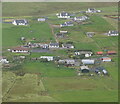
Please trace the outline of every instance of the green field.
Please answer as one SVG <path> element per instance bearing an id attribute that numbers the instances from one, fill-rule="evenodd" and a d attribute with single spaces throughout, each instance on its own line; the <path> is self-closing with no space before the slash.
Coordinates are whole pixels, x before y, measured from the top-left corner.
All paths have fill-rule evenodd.
<path id="1" fill-rule="evenodd" d="M 36 42 L 43 43 L 56 42 L 56 39 L 60 42 L 71 42 L 75 45 L 75 49 L 84 50 L 91 50 L 94 52 L 101 51 L 105 48 L 109 50 L 114 50 L 118 52 L 118 37 L 110 37 L 102 35 L 110 30 L 117 30 L 116 20 L 112 20 L 110 19 L 104 18 L 104 15 L 117 14 L 117 3 L 58 3 L 60 2 L 52 3 L 16 3 L 18 2 L 12 3 L 3 3 L 3 19 L 7 20 L 23 18 L 27 19 L 29 22 L 29 26 L 15 26 L 9 23 L 2 23 L 2 30 L 3 56 L 5 56 L 10 60 L 10 64 L 15 65 L 18 63 L 13 61 L 13 57 L 23 55 L 25 54 L 16 54 L 8 52 L 6 49 L 22 45 L 25 43 L 20 40 L 21 37 L 25 37 L 27 42 Z M 25 55 L 27 59 L 23 61 L 18 62 L 20 66 L 13 70 L 12 68 L 8 69 L 3 69 L 3 102 L 117 102 L 118 100 L 118 54 L 110 57 L 112 58 L 112 62 L 101 63 L 101 66 L 103 66 L 108 70 L 109 76 L 78 76 L 77 72 L 78 67 L 66 67 L 62 65 L 58 66 L 55 62 L 41 62 L 38 60 L 29 60 L 32 58 L 39 57 L 43 55 L 48 56 L 59 56 L 64 59 L 64 58 L 68 58 L 67 50 L 52 50 L 47 53 L 32 53 L 29 55 Z M 65 30 L 69 32 L 66 38 L 55 38 L 54 34 L 52 32 L 52 28 L 51 29 L 50 24 L 59 24 L 69 20 L 62 19 L 58 19 L 55 14 L 62 11 L 67 11 L 71 13 L 77 12 L 77 17 L 85 14 L 78 13 L 78 12 L 82 10 L 87 10 L 87 8 L 96 8 L 104 11 L 93 15 L 89 15 L 90 19 L 88 20 L 88 24 L 81 24 L 73 23 L 76 25 L 72 27 L 57 28 L 53 28 L 55 34 L 61 30 Z M 38 22 L 37 18 L 41 16 L 47 16 L 48 20 L 45 22 Z M 95 37 L 94 35 L 92 39 L 86 36 L 85 32 L 95 32 Z M 20 73 L 21 72 L 26 74 L 23 76 L 19 76 L 14 73 Z M 37 40 L 33 40 L 34 37 Z M 99 56 L 93 56 L 97 58 Z"/>

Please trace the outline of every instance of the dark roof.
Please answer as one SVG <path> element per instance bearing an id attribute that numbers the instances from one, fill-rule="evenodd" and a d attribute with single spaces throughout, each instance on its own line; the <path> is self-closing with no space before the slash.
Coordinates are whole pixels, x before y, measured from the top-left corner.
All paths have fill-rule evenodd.
<path id="1" fill-rule="evenodd" d="M 66 12 L 61 12 L 61 15 L 64 16 L 70 16 L 70 14 Z"/>
<path id="2" fill-rule="evenodd" d="M 21 23 L 29 23 L 24 19 L 22 20 L 16 20 L 14 21 L 18 24 Z"/>

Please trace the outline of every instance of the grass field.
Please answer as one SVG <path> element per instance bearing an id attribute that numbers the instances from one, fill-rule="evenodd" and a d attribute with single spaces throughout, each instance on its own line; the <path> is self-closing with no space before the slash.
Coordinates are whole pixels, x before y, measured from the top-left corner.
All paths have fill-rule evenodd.
<path id="1" fill-rule="evenodd" d="M 27 59 L 22 63 L 21 62 L 21 67 L 18 67 L 17 70 L 12 70 L 3 69 L 3 101 L 6 102 L 114 102 L 118 101 L 118 55 L 112 56 L 108 56 L 112 58 L 112 62 L 102 62 L 100 66 L 104 66 L 107 70 L 110 76 L 98 76 L 96 75 L 91 77 L 87 76 L 77 76 L 77 70 L 74 68 L 68 68 L 63 66 L 61 64 L 59 68 L 54 62 L 42 62 L 34 60 L 29 60 L 30 58 L 39 57 L 43 55 L 47 56 L 59 56 L 62 58 L 68 58 L 67 50 L 51 50 L 47 53 L 31 53 L 30 55 L 26 55 Z M 50 24 L 59 24 L 69 20 L 62 19 L 58 19 L 55 14 L 62 11 L 69 11 L 70 13 L 77 12 L 83 10 L 87 10 L 87 8 L 96 8 L 104 11 L 93 15 L 90 15 L 90 19 L 88 20 L 91 24 L 79 25 L 75 23 L 75 26 L 71 27 L 67 27 L 59 29 L 53 28 L 55 34 L 61 30 L 67 30 L 69 33 L 67 38 L 60 38 L 62 39 L 57 38 L 57 40 L 61 42 L 65 42 L 72 41 L 75 46 L 75 49 L 84 50 L 92 50 L 93 52 L 102 51 L 105 47 L 109 50 L 114 50 L 118 52 L 118 37 L 110 37 L 102 35 L 110 30 L 114 30 L 117 29 L 116 21 L 102 17 L 106 14 L 108 15 L 111 14 L 117 14 L 117 3 L 58 3 L 60 2 L 52 3 L 10 3 L 3 3 L 3 19 L 15 19 L 24 18 L 29 21 L 29 26 L 13 26 L 12 24 L 4 23 L 2 25 L 2 29 L 3 33 L 2 37 L 3 49 L 3 55 L 7 57 L 10 60 L 12 60 L 12 57 L 18 54 L 11 53 L 5 50 L 7 49 L 24 44 L 20 40 L 21 37 L 25 37 L 27 42 L 29 41 L 33 42 L 40 42 L 44 43 L 55 42 L 55 38 L 51 28 L 50 29 Z M 39 23 L 36 19 L 41 16 L 47 16 L 48 20 L 45 22 Z M 92 38 L 88 38 L 84 32 L 95 32 L 95 36 Z M 18 76 L 13 73 L 18 72 L 25 72 L 25 76 Z M 76 14 L 80 16 L 84 14 Z M 35 41 L 31 38 L 36 38 Z M 21 53 L 17 55 L 22 55 Z M 10 61 L 13 65 L 12 61 Z"/>

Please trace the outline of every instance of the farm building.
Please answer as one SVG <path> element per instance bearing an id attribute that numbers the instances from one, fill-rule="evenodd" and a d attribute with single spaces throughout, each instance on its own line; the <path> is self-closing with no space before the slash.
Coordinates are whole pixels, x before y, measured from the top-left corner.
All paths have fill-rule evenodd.
<path id="1" fill-rule="evenodd" d="M 88 66 L 81 66 L 80 69 L 82 73 L 89 73 L 90 70 L 89 70 Z"/>
<path id="2" fill-rule="evenodd" d="M 83 59 L 80 61 L 84 64 L 95 64 L 95 60 L 93 59 Z"/>
<path id="3" fill-rule="evenodd" d="M 49 46 L 49 48 L 59 48 L 59 43 L 50 43 Z"/>
<path id="4" fill-rule="evenodd" d="M 88 13 L 100 13 L 101 11 L 102 10 L 97 10 L 94 8 L 87 8 L 89 9 L 85 12 Z"/>
<path id="5" fill-rule="evenodd" d="M 16 53 L 28 53 L 29 52 L 29 48 L 21 47 L 16 47 L 12 49 L 11 48 L 11 52 Z"/>
<path id="6" fill-rule="evenodd" d="M 24 19 L 22 20 L 14 20 L 12 23 L 12 24 L 17 25 L 28 25 L 28 21 Z"/>
<path id="7" fill-rule="evenodd" d="M 56 37 L 60 38 L 64 38 L 64 33 L 58 33 L 57 32 Z"/>
<path id="8" fill-rule="evenodd" d="M 90 19 L 86 16 L 81 16 L 79 17 L 74 17 L 74 21 L 84 21 L 88 19 Z"/>
<path id="9" fill-rule="evenodd" d="M 71 44 L 65 43 L 63 45 L 62 43 L 62 48 L 66 48 L 73 49 L 75 47 Z"/>
<path id="10" fill-rule="evenodd" d="M 103 67 L 102 66 L 100 67 L 95 68 L 95 73 L 99 74 L 103 73 L 104 75 L 108 74 L 107 70 Z"/>
<path id="11" fill-rule="evenodd" d="M 93 32 L 86 32 L 87 37 L 91 37 L 90 38 L 94 36 L 96 34 Z"/>
<path id="12" fill-rule="evenodd" d="M 77 50 L 73 52 L 76 54 L 74 55 L 85 55 L 85 57 L 89 57 L 92 56 L 93 52 L 90 50 Z"/>
<path id="13" fill-rule="evenodd" d="M 47 61 L 53 61 L 54 59 L 54 57 L 52 56 L 41 56 L 40 59 L 47 59 Z"/>
<path id="14" fill-rule="evenodd" d="M 56 14 L 58 18 L 61 18 L 66 19 L 70 18 L 70 14 L 66 12 L 62 11 L 64 12 L 62 12 L 58 14 Z"/>
<path id="15" fill-rule="evenodd" d="M 114 30 L 108 32 L 108 36 L 118 36 L 119 35 L 118 31 Z"/>
<path id="16" fill-rule="evenodd" d="M 107 57 L 103 57 L 100 59 L 104 62 L 111 62 L 111 58 Z"/>
<path id="17" fill-rule="evenodd" d="M 103 55 L 103 52 L 101 51 L 95 53 L 98 55 Z"/>
<path id="18" fill-rule="evenodd" d="M 118 53 L 115 51 L 108 51 L 107 54 L 110 55 L 114 55 Z"/>
<path id="19" fill-rule="evenodd" d="M 46 18 L 38 18 L 37 20 L 41 22 L 47 21 L 46 20 Z"/>

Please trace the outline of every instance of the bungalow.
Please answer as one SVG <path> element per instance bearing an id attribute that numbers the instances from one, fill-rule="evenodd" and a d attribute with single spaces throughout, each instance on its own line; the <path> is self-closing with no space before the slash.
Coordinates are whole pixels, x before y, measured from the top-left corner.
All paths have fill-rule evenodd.
<path id="1" fill-rule="evenodd" d="M 83 64 L 94 64 L 95 62 L 95 60 L 93 59 L 83 59 L 81 60 Z"/>
<path id="2" fill-rule="evenodd" d="M 37 20 L 41 22 L 47 21 L 46 20 L 46 18 L 38 18 Z"/>
<path id="3" fill-rule="evenodd" d="M 61 38 L 62 38 L 64 37 L 64 33 L 58 33 L 57 32 L 56 37 Z"/>
<path id="4" fill-rule="evenodd" d="M 59 48 L 59 43 L 50 43 L 49 46 L 49 48 Z"/>
<path id="5" fill-rule="evenodd" d="M 112 30 L 108 32 L 108 36 L 118 36 L 119 35 L 118 31 L 114 30 Z"/>
<path id="6" fill-rule="evenodd" d="M 97 10 L 94 8 L 87 8 L 89 9 L 85 12 L 88 13 L 100 13 L 101 11 L 102 10 Z"/>
<path id="7" fill-rule="evenodd" d="M 93 32 L 86 32 L 87 37 L 91 37 L 90 38 L 94 36 L 96 34 Z"/>
<path id="8" fill-rule="evenodd" d="M 58 14 L 56 14 L 58 18 L 61 18 L 66 19 L 70 18 L 70 14 L 66 12 L 62 11 L 64 12 L 62 12 Z"/>
<path id="9" fill-rule="evenodd" d="M 62 48 L 66 48 L 73 49 L 75 47 L 71 44 L 65 43 L 63 45 L 62 43 Z"/>
<path id="10" fill-rule="evenodd" d="M 108 51 L 107 54 L 110 55 L 114 55 L 118 53 L 115 51 Z"/>
<path id="11" fill-rule="evenodd" d="M 103 57 L 100 59 L 104 62 L 111 62 L 111 58 L 107 57 Z"/>
<path id="12" fill-rule="evenodd" d="M 40 59 L 47 59 L 47 61 L 53 61 L 54 59 L 54 57 L 52 56 L 41 56 Z"/>
<path id="13" fill-rule="evenodd" d="M 11 48 L 11 52 L 16 53 L 28 53 L 29 51 L 29 49 L 27 48 L 21 47 L 17 47 L 12 49 Z"/>
<path id="14" fill-rule="evenodd" d="M 82 66 L 81 65 L 80 69 L 82 73 L 89 73 L 90 70 L 89 70 L 88 66 L 84 66 L 86 65 Z"/>
<path id="15" fill-rule="evenodd" d="M 28 21 L 24 19 L 22 20 L 15 20 L 11 23 L 14 25 L 28 25 Z"/>
<path id="16" fill-rule="evenodd" d="M 101 51 L 95 53 L 98 55 L 103 55 L 103 52 Z"/>
<path id="17" fill-rule="evenodd" d="M 74 17 L 74 21 L 84 21 L 88 19 L 90 19 L 86 16 L 81 16 L 79 17 Z"/>
<path id="18" fill-rule="evenodd" d="M 85 55 L 85 57 L 89 57 L 92 56 L 93 52 L 89 50 L 77 50 L 73 52 L 76 54 L 74 55 Z"/>

